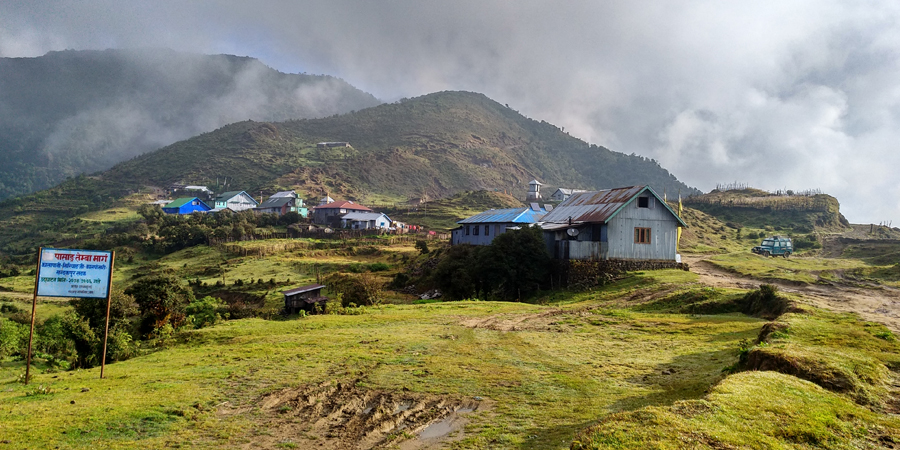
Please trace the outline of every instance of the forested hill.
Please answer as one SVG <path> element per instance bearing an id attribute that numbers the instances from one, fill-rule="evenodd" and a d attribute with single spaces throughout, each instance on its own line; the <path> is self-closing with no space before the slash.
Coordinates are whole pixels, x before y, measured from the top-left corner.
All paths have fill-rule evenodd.
<path id="1" fill-rule="evenodd" d="M 215 186 L 217 180 L 229 179 L 228 189 L 261 190 L 296 189 L 311 198 L 326 193 L 336 197 L 368 201 L 373 194 L 382 197 L 441 197 L 465 190 L 506 190 L 524 198 L 525 185 L 535 177 L 544 184 L 547 196 L 557 187 L 598 189 L 648 183 L 660 192 L 700 193 L 682 183 L 651 159 L 614 152 L 570 136 L 552 124 L 527 118 L 481 94 L 465 92 L 440 92 L 335 117 L 272 123 L 242 122 L 181 142 L 121 164 L 104 174 L 102 178 L 159 186 L 177 182 Z M 352 147 L 317 148 L 316 143 L 326 141 L 348 142 Z"/>
<path id="2" fill-rule="evenodd" d="M 226 55 L 199 55 L 159 49 L 137 50 L 70 51 L 52 52 L 38 58 L 0 58 L 0 153 L 5 163 L 0 169 L 0 199 L 47 188 L 73 175 L 98 171 L 138 155 L 231 123 L 247 119 L 269 121 L 329 116 L 374 106 L 380 103 L 376 98 L 335 77 L 281 73 L 252 58 Z"/>

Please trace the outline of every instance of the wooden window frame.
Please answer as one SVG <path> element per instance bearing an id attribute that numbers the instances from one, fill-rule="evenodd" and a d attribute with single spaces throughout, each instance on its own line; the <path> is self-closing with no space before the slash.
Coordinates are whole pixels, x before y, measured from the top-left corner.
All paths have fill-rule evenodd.
<path id="1" fill-rule="evenodd" d="M 651 244 L 652 235 L 651 228 L 639 227 L 634 227 L 634 244 Z"/>

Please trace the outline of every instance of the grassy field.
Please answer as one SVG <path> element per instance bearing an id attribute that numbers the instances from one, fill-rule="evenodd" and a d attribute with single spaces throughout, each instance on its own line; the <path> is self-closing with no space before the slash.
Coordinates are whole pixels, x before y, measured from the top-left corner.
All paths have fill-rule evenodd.
<path id="1" fill-rule="evenodd" d="M 762 280 L 782 280 L 806 283 L 815 283 L 821 280 L 825 281 L 834 280 L 840 272 L 866 267 L 865 263 L 859 260 L 849 259 L 806 257 L 791 256 L 790 258 L 772 257 L 765 257 L 746 252 L 739 252 L 712 256 L 708 260 L 717 266 L 735 273 Z"/>
<path id="2" fill-rule="evenodd" d="M 488 399 L 494 407 L 474 415 L 458 448 L 567 448 L 574 434 L 604 414 L 699 397 L 722 377 L 722 369 L 737 361 L 739 341 L 755 337 L 763 322 L 739 315 L 699 316 L 642 313 L 606 308 L 598 296 L 560 308 L 496 302 L 463 302 L 366 308 L 362 315 L 343 316 L 329 315 L 286 321 L 242 320 L 183 334 L 173 347 L 106 367 L 109 378 L 99 381 L 97 370 L 39 374 L 28 387 L 15 382 L 22 363 L 3 362 L 0 381 L 6 388 L 0 395 L 0 422 L 4 423 L 6 439 L 15 445 L 27 443 L 35 448 L 89 448 L 101 441 L 106 448 L 157 448 L 177 444 L 183 448 L 200 448 L 253 441 L 266 417 L 252 413 L 260 396 L 279 389 L 330 380 L 352 380 L 361 387 Z M 223 415 L 216 406 L 223 403 L 248 408 L 249 414 Z M 530 318 L 517 331 L 502 331 L 504 322 Z M 48 414 L 62 409 L 68 414 Z"/>

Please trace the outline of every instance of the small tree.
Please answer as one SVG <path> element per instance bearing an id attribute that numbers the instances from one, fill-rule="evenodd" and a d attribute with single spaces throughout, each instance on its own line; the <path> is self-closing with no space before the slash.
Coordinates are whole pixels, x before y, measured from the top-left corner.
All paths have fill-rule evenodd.
<path id="1" fill-rule="evenodd" d="M 183 285 L 176 278 L 169 276 L 151 276 L 140 279 L 131 287 L 124 292 L 133 296 L 139 308 L 142 317 L 141 326 L 141 332 L 147 334 L 168 324 L 173 328 L 179 328 L 185 321 L 185 307 L 195 300 L 192 290 L 188 287 Z"/>

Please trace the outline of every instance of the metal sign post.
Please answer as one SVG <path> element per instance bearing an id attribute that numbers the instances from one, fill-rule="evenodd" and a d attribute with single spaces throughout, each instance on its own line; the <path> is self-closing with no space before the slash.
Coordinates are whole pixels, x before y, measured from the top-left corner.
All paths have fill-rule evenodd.
<path id="1" fill-rule="evenodd" d="M 107 349 L 107 345 L 109 329 L 109 323 L 111 304 L 111 276 L 114 266 L 115 256 L 115 252 L 112 252 L 110 264 L 110 276 L 108 281 L 109 285 L 107 289 L 107 302 L 105 326 L 104 340 L 100 376 L 101 380 L 104 378 L 105 364 Z"/>
<path id="2" fill-rule="evenodd" d="M 38 286 L 38 281 L 40 278 L 41 260 L 40 255 L 43 249 L 42 246 L 39 250 L 39 255 L 36 267 L 35 276 L 35 285 L 33 299 L 31 322 L 26 359 L 26 371 L 24 383 L 27 385 L 30 380 L 30 367 L 32 351 L 32 345 L 35 321 L 36 305 Z"/>

